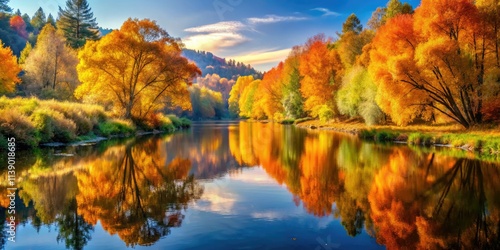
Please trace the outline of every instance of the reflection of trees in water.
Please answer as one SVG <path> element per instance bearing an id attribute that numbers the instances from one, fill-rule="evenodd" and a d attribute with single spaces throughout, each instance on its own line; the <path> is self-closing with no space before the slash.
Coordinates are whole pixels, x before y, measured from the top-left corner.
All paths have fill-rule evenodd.
<path id="1" fill-rule="evenodd" d="M 448 159 L 432 154 L 424 158 L 410 159 L 416 154 L 403 154 L 399 153 L 392 156 L 390 164 L 384 167 L 377 175 L 369 195 L 371 206 L 371 213 L 377 232 L 377 241 L 391 248 L 450 249 L 475 249 L 480 248 L 499 249 L 499 210 L 496 192 L 499 188 L 499 170 L 497 165 L 469 159 Z"/>
<path id="2" fill-rule="evenodd" d="M 243 165 L 260 165 L 280 184 L 285 184 L 293 195 L 295 204 L 302 203 L 306 211 L 317 216 L 333 215 L 340 219 L 347 233 L 352 236 L 360 234 L 364 228 L 382 244 L 390 248 L 422 248 L 426 249 L 443 248 L 500 248 L 498 244 L 500 197 L 494 193 L 500 189 L 500 169 L 496 165 L 468 159 L 455 159 L 439 155 L 422 153 L 406 147 L 393 146 L 389 147 L 364 143 L 354 139 L 329 133 L 315 132 L 295 131 L 293 136 L 288 135 L 289 128 L 278 126 L 272 124 L 242 123 L 239 130 L 230 131 L 231 154 Z M 335 202 L 335 211 L 331 208 Z"/>
<path id="3" fill-rule="evenodd" d="M 170 228 L 180 226 L 184 217 L 181 212 L 192 200 L 200 198 L 202 190 L 193 177 L 188 176 L 191 165 L 190 160 L 176 158 L 167 165 L 161 141 L 151 140 L 140 144 L 122 146 L 111 149 L 109 154 L 104 154 L 102 158 L 89 165 L 88 170 L 77 173 L 79 184 L 80 193 L 77 198 L 83 217 L 93 225 L 99 220 L 106 231 L 112 234 L 117 233 L 128 246 L 141 245 L 150 245 L 170 233 Z"/>
<path id="4" fill-rule="evenodd" d="M 498 166 L 470 159 L 459 159 L 449 170 L 432 185 L 427 194 L 432 209 L 418 220 L 419 231 L 422 235 L 422 240 L 426 247 L 435 248 L 456 248 L 468 249 L 477 248 L 500 249 L 500 243 L 500 213 L 497 204 L 493 204 L 498 191 L 500 178 Z"/>
<path id="5" fill-rule="evenodd" d="M 94 230 L 94 227 L 86 222 L 83 218 L 78 212 L 78 207 L 76 199 L 73 198 L 66 204 L 61 214 L 57 217 L 56 221 L 58 228 L 58 232 L 57 241 L 65 240 L 64 241 L 67 249 L 82 249 L 88 242 L 91 238 L 91 234 Z"/>
<path id="6" fill-rule="evenodd" d="M 58 233 L 57 241 L 64 241 L 68 248 L 81 249 L 90 241 L 94 226 L 99 220 L 105 230 L 112 234 L 118 234 L 128 246 L 141 245 L 150 245 L 170 233 L 170 227 L 181 227 L 184 216 L 182 210 L 187 209 L 189 203 L 200 198 L 203 190 L 194 178 L 189 175 L 191 161 L 185 158 L 177 157 L 168 160 L 165 155 L 165 141 L 159 138 L 148 138 L 133 141 L 96 150 L 85 149 L 82 157 L 60 158 L 53 157 L 30 160 L 33 165 L 28 172 L 19 172 L 24 178 L 18 182 L 21 189 L 19 196 L 23 199 L 17 202 L 20 211 L 19 218 L 22 222 L 29 221 L 38 231 L 41 225 L 57 224 Z M 0 200 L 2 206 L 8 201 Z M 24 209 L 24 204 L 29 207 Z"/>

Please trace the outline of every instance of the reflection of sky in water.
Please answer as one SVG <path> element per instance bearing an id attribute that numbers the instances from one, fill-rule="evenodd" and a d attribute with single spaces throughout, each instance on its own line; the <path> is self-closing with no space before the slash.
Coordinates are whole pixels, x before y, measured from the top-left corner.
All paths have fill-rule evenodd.
<path id="1" fill-rule="evenodd" d="M 335 245 L 340 244 L 340 249 L 349 248 L 368 249 L 373 247 L 384 248 L 375 244 L 375 239 L 370 237 L 364 232 L 354 238 L 347 235 L 339 220 L 331 216 L 319 218 L 305 212 L 301 205 L 296 206 L 293 201 L 293 197 L 284 185 L 279 185 L 260 168 L 245 169 L 240 173 L 228 174 L 218 180 L 206 181 L 203 185 L 205 190 L 201 199 L 189 206 L 181 227 L 172 229 L 171 234 L 154 244 L 152 249 L 314 249 L 321 245 L 317 242 L 329 242 Z M 7 243 L 7 249 L 65 249 L 64 241 L 56 245 L 57 231 L 55 227 L 42 227 L 39 233 L 30 225 L 18 227 L 18 243 L 14 244 Z M 117 235 L 110 236 L 98 222 L 90 240 L 85 249 L 115 249 L 126 248 L 124 244 Z M 136 250 L 148 247 L 136 246 Z M 44 248 L 41 245 L 52 245 Z"/>

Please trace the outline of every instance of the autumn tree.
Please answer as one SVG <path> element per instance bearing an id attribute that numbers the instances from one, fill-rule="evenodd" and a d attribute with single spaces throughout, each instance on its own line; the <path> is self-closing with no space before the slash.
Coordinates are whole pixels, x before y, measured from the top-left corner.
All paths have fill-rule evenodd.
<path id="1" fill-rule="evenodd" d="M 343 64 L 345 68 L 349 68 L 355 65 L 356 60 L 363 52 L 363 47 L 371 42 L 374 36 L 374 32 L 366 29 L 359 33 L 351 31 L 341 34 L 340 39 L 335 43 L 337 48 Z"/>
<path id="2" fill-rule="evenodd" d="M 365 121 L 368 125 L 373 125 L 379 123 L 384 115 L 375 101 L 377 90 L 377 88 L 366 68 L 359 66 L 355 66 L 344 76 L 342 86 L 337 93 L 336 99 L 339 110 L 341 114 L 348 115 L 351 117 L 362 116 Z"/>
<path id="3" fill-rule="evenodd" d="M 254 105 L 256 101 L 260 99 L 256 98 L 256 94 L 258 91 L 261 80 L 253 80 L 249 85 L 244 88 L 238 101 L 239 107 L 239 115 L 242 117 L 247 117 L 260 118 L 261 113 L 257 114 L 257 110 L 254 110 L 254 106 L 257 108 L 257 105 Z"/>
<path id="4" fill-rule="evenodd" d="M 268 119 L 281 120 L 280 117 L 283 112 L 283 107 L 282 102 L 283 96 L 283 92 L 285 85 L 283 81 L 283 73 L 284 65 L 281 61 L 277 66 L 273 68 L 265 74 L 260 85 L 260 93 L 258 93 L 257 105 L 260 105 L 260 109 L 264 111 L 265 115 Z"/>
<path id="5" fill-rule="evenodd" d="M 79 48 L 85 45 L 86 40 L 97 40 L 99 37 L 99 33 L 96 20 L 93 16 L 91 8 L 86 0 L 66 0 L 66 7 L 64 10 L 59 6 L 59 13 L 58 28 L 62 29 L 69 45 L 73 48 Z"/>
<path id="6" fill-rule="evenodd" d="M 25 47 L 21 52 L 19 57 L 18 60 L 19 65 L 21 65 L 25 64 L 27 58 L 31 52 L 33 48 L 30 42 L 27 42 Z"/>
<path id="7" fill-rule="evenodd" d="M 10 20 L 10 27 L 20 36 L 25 39 L 28 39 L 28 34 L 26 30 L 26 24 L 22 18 L 21 16 L 15 15 Z"/>
<path id="8" fill-rule="evenodd" d="M 370 67 L 379 89 L 377 101 L 384 112 L 388 113 L 400 124 L 405 124 L 420 116 L 428 118 L 429 109 L 443 115 L 467 128 L 471 127 L 481 122 L 483 116 L 482 109 L 483 103 L 485 71 L 492 63 L 486 56 L 488 39 L 481 30 L 478 10 L 471 0 L 452 1 L 434 1 L 424 0 L 413 16 L 407 15 L 400 15 L 390 19 L 379 31 L 372 45 L 378 49 L 372 50 Z"/>
<path id="9" fill-rule="evenodd" d="M 392 18 L 400 14 L 411 14 L 414 12 L 413 8 L 408 2 L 402 3 L 398 0 L 390 0 L 385 7 L 379 7 L 373 12 L 371 17 L 368 22 L 368 26 L 373 30 L 377 30 L 386 23 L 388 19 Z"/>
<path id="10" fill-rule="evenodd" d="M 337 109 L 334 100 L 334 96 L 335 92 L 340 86 L 343 69 L 341 60 L 337 50 L 328 48 L 328 44 L 332 41 L 326 39 L 323 35 L 318 35 L 308 40 L 306 44 L 302 56 L 301 54 L 299 72 L 303 77 L 300 90 L 302 95 L 305 100 L 304 106 L 304 110 L 308 112 L 314 117 L 319 116 L 319 111 L 324 105 L 335 112 Z"/>
<path id="11" fill-rule="evenodd" d="M 285 61 L 282 76 L 284 85 L 282 101 L 284 112 L 286 117 L 296 119 L 302 117 L 304 112 L 303 109 L 303 105 L 304 101 L 300 92 L 301 83 L 302 77 L 299 70 L 300 58 L 302 51 L 301 47 L 297 46 L 293 48 L 288 57 Z"/>
<path id="12" fill-rule="evenodd" d="M 485 49 L 487 53 L 485 55 L 488 60 L 492 62 L 491 66 L 485 68 L 485 72 L 486 76 L 484 80 L 484 86 L 485 86 L 483 111 L 485 120 L 490 121 L 500 121 L 500 100 L 498 97 L 500 94 L 500 81 L 498 76 L 500 75 L 500 2 L 497 0 L 479 0 L 474 2 L 478 8 L 482 23 L 484 34 L 489 42 L 485 44 Z"/>
<path id="13" fill-rule="evenodd" d="M 11 92 L 15 91 L 15 85 L 20 82 L 18 75 L 21 70 L 17 63 L 16 57 L 14 56 L 12 51 L 9 47 L 5 47 L 0 39 L 0 61 L 3 63 L 0 63 L 0 94 Z"/>
<path id="14" fill-rule="evenodd" d="M 236 82 L 231 89 L 228 101 L 229 105 L 229 110 L 231 115 L 237 117 L 240 113 L 240 108 L 239 101 L 243 92 L 248 85 L 254 81 L 254 77 L 250 75 L 251 76 L 240 76 L 237 80 Z"/>
<path id="15" fill-rule="evenodd" d="M 192 114 L 193 118 L 209 119 L 214 118 L 222 118 L 224 115 L 224 104 L 223 100 L 222 93 L 214 91 L 204 86 L 202 88 L 198 85 L 194 85 L 189 88 L 192 107 Z"/>
<path id="16" fill-rule="evenodd" d="M 217 74 L 208 74 L 204 76 L 206 77 L 197 77 L 196 81 L 200 87 L 205 87 L 211 90 L 218 92 L 222 94 L 223 105 L 225 110 L 224 112 L 228 112 L 228 102 L 230 94 L 231 88 L 235 85 L 236 81 L 234 80 L 230 80 L 226 78 L 222 78 Z"/>
<path id="17" fill-rule="evenodd" d="M 66 46 L 64 37 L 51 25 L 47 24 L 42 30 L 38 36 L 37 43 L 26 59 L 24 66 L 26 73 L 26 77 L 33 93 L 43 98 L 53 98 L 66 99 L 71 97 L 74 90 L 78 84 L 76 69 L 77 61 L 76 52 Z"/>
<path id="18" fill-rule="evenodd" d="M 75 92 L 76 97 L 85 101 L 106 104 L 124 118 L 143 119 L 149 114 L 160 110 L 168 105 L 179 106 L 184 109 L 190 109 L 189 94 L 187 86 L 191 84 L 191 80 L 202 72 L 194 65 L 181 55 L 182 44 L 179 40 L 172 37 L 153 21 L 146 19 L 142 20 L 128 19 L 119 30 L 115 30 L 98 41 L 89 41 L 79 53 L 78 75 L 82 83 Z"/>

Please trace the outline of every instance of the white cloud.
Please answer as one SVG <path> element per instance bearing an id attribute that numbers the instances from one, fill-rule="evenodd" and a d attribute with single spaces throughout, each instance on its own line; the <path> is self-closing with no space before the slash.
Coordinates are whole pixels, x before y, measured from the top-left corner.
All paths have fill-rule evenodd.
<path id="1" fill-rule="evenodd" d="M 323 12 L 323 16 L 334 16 L 336 17 L 341 15 L 341 14 L 337 12 L 331 11 L 329 9 L 325 8 L 313 8 L 315 9 L 311 9 L 311 11 L 316 11 Z"/>
<path id="2" fill-rule="evenodd" d="M 237 33 L 223 32 L 218 33 L 200 34 L 187 37 L 183 41 L 187 48 L 199 50 L 209 51 L 215 53 L 227 47 L 232 47 L 243 43 L 249 40 L 249 39 L 241 34 Z"/>
<path id="3" fill-rule="evenodd" d="M 255 25 L 262 24 L 266 24 L 290 21 L 295 21 L 306 20 L 306 17 L 292 16 L 286 16 L 268 15 L 264 17 L 255 17 L 249 18 L 242 22 L 240 21 L 226 21 L 210 24 L 187 28 L 184 31 L 192 34 L 184 38 L 183 41 L 187 48 L 199 50 L 209 51 L 213 53 L 218 53 L 222 50 L 242 44 L 250 40 L 247 36 L 243 35 L 244 31 L 248 31 L 257 32 L 254 28 Z"/>
<path id="4" fill-rule="evenodd" d="M 238 197 L 237 195 L 213 186 L 206 185 L 203 195 L 199 201 L 192 205 L 192 208 L 200 211 L 211 212 L 224 215 L 230 215 L 235 214 L 234 206 L 237 201 Z"/>
<path id="5" fill-rule="evenodd" d="M 286 59 L 289 54 L 291 50 L 292 49 L 285 49 L 277 50 L 273 49 L 269 49 L 267 50 L 261 50 L 248 53 L 244 54 L 245 55 L 235 56 L 231 58 L 235 60 L 243 62 L 246 64 L 256 65 L 270 63 L 276 63 L 276 64 Z"/>
<path id="6" fill-rule="evenodd" d="M 290 16 L 282 16 L 272 15 L 268 15 L 264 17 L 255 17 L 249 18 L 247 19 L 248 23 L 253 24 L 265 24 L 281 22 L 292 21 L 299 21 L 308 19 L 304 17 Z"/>
<path id="7" fill-rule="evenodd" d="M 225 48 L 235 46 L 250 40 L 241 33 L 241 31 L 247 29 L 248 26 L 238 21 L 228 21 L 217 23 L 199 26 L 185 29 L 186 32 L 197 33 L 182 39 L 187 48 L 208 51 L 216 53 Z"/>
<path id="8" fill-rule="evenodd" d="M 238 32 L 246 28 L 246 25 L 241 22 L 237 21 L 224 21 L 226 22 L 222 22 L 211 24 L 199 26 L 185 29 L 186 32 L 199 33 L 211 33 L 232 32 Z"/>
<path id="9" fill-rule="evenodd" d="M 282 211 L 279 212 L 275 211 L 266 211 L 264 212 L 255 212 L 251 213 L 251 217 L 257 219 L 263 219 L 269 221 L 273 221 L 277 220 L 282 219 L 285 217 L 285 213 Z"/>

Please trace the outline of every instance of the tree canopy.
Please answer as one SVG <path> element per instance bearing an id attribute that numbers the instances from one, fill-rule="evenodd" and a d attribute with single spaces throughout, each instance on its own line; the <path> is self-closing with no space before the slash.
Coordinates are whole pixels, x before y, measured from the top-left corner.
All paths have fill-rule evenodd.
<path id="1" fill-rule="evenodd" d="M 117 113 L 124 118 L 141 119 L 153 112 L 158 111 L 167 106 L 178 106 L 184 109 L 190 109 L 189 94 L 187 88 L 193 78 L 201 73 L 197 66 L 181 56 L 181 42 L 170 35 L 153 21 L 149 20 L 128 19 L 119 30 L 115 30 L 98 41 L 89 41 L 79 53 L 79 59 L 78 70 L 79 78 L 82 83 L 75 92 L 75 96 L 86 101 L 112 106 Z"/>
<path id="2" fill-rule="evenodd" d="M 18 75 L 21 70 L 17 64 L 17 61 L 10 48 L 4 46 L 0 39 L 0 61 L 3 63 L 0 63 L 0 94 L 8 92 L 12 92 L 15 90 L 15 86 L 20 80 L 18 77 Z"/>

